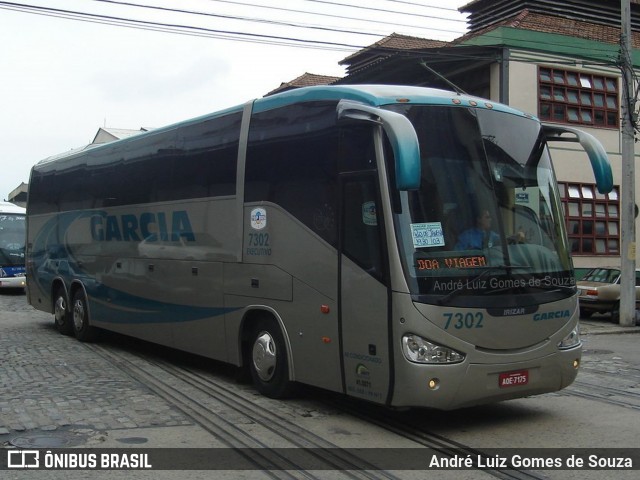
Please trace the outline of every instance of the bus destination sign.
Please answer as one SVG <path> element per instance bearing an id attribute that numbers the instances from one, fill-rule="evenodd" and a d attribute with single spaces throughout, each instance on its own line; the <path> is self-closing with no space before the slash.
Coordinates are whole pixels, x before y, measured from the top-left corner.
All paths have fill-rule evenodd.
<path id="1" fill-rule="evenodd" d="M 463 256 L 453 256 L 433 258 L 416 258 L 416 267 L 418 271 L 445 269 L 455 269 L 468 268 L 487 267 L 487 258 L 483 255 L 467 255 Z"/>

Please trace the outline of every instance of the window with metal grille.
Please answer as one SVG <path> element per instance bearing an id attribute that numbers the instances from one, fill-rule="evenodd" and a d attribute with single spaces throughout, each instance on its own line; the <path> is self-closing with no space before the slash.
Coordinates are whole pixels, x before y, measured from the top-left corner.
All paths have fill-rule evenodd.
<path id="1" fill-rule="evenodd" d="M 538 90 L 539 116 L 541 120 L 545 120 L 563 123 L 587 125 L 608 128 L 618 128 L 620 117 L 618 95 L 618 80 L 614 77 L 543 67 L 538 68 Z"/>
<path id="2" fill-rule="evenodd" d="M 563 205 L 571 250 L 573 255 L 620 255 L 620 210 L 619 189 L 617 185 L 609 194 L 600 194 L 594 184 L 559 182 L 559 188 Z"/>

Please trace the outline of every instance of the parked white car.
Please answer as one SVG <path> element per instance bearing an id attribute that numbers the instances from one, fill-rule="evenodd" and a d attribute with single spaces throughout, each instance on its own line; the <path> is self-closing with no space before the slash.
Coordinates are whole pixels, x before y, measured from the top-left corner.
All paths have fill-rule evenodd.
<path id="1" fill-rule="evenodd" d="M 576 283 L 579 291 L 579 304 L 581 317 L 588 318 L 594 313 L 610 313 L 613 321 L 617 322 L 619 318 L 620 283 L 621 271 L 619 267 L 596 267 L 587 272 L 583 278 Z M 640 308 L 640 269 L 635 271 L 636 309 Z"/>

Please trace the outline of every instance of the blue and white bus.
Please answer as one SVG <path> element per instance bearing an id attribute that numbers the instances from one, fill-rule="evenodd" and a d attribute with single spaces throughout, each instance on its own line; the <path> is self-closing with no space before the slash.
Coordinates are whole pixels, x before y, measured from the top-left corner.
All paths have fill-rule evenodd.
<path id="1" fill-rule="evenodd" d="M 503 105 L 450 92 L 419 87 L 354 85 L 303 88 L 251 101 L 243 105 L 77 153 L 40 162 L 32 169 L 28 207 L 27 279 L 29 301 L 34 307 L 53 314 L 58 329 L 83 341 L 93 340 L 102 328 L 247 368 L 258 391 L 270 397 L 284 397 L 297 381 L 388 406 L 451 409 L 554 391 L 567 387 L 577 375 L 581 357 L 576 286 L 561 206 L 547 141 L 570 141 L 585 148 L 601 192 L 612 189 L 612 174 L 604 149 L 594 137 L 575 129 L 541 124 L 536 118 Z M 490 242 L 462 244 L 483 221 L 490 226 Z"/>
<path id="2" fill-rule="evenodd" d="M 26 285 L 25 276 L 25 251 L 26 229 L 26 211 L 24 208 L 8 202 L 0 202 L 0 288 L 19 289 L 24 289 Z"/>

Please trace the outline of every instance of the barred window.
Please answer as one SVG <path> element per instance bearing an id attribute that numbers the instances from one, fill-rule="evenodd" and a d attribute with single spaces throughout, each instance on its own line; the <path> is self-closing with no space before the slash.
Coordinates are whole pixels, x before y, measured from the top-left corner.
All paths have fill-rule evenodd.
<path id="1" fill-rule="evenodd" d="M 538 74 L 538 87 L 539 115 L 540 119 L 563 123 L 589 125 L 599 127 L 618 128 L 620 117 L 618 95 L 618 78 L 579 72 L 543 67 L 539 67 Z"/>
<path id="2" fill-rule="evenodd" d="M 594 184 L 559 182 L 559 188 L 563 205 L 571 250 L 573 255 L 620 255 L 620 211 L 619 188 L 615 187 L 609 194 L 600 194 Z"/>

